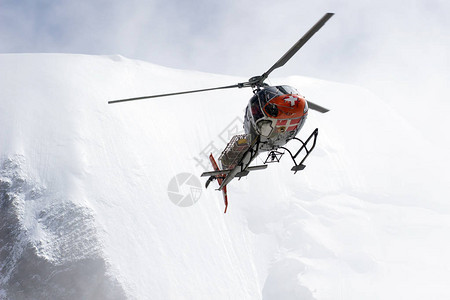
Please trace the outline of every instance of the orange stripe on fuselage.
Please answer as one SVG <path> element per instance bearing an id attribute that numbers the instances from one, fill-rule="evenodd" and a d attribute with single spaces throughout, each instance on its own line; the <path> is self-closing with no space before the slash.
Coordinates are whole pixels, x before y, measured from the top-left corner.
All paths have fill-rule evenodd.
<path id="1" fill-rule="evenodd" d="M 285 95 L 277 96 L 269 101 L 264 108 L 266 115 L 269 115 L 265 108 L 270 104 L 275 104 L 278 109 L 278 113 L 277 117 L 269 116 L 274 119 L 293 119 L 302 117 L 304 114 L 304 112 L 306 101 L 304 98 L 298 95 L 287 94 Z"/>

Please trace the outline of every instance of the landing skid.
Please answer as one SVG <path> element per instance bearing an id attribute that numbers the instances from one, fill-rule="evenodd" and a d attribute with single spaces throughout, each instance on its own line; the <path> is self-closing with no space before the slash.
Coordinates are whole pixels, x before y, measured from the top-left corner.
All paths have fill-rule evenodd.
<path id="1" fill-rule="evenodd" d="M 306 167 L 303 163 L 315 147 L 318 134 L 318 128 L 316 128 L 308 138 L 305 142 L 295 137 L 293 139 L 300 141 L 302 145 L 294 155 L 288 148 L 282 147 L 278 148 L 287 151 L 285 152 L 282 152 L 275 150 L 270 151 L 264 163 L 265 164 L 270 163 L 279 162 L 284 154 L 287 152 L 290 155 L 295 165 L 291 169 L 295 174 L 299 171 L 304 169 Z M 297 156 L 304 150 L 305 153 L 299 164 L 296 161 Z M 308 146 L 312 146 L 309 149 Z"/>

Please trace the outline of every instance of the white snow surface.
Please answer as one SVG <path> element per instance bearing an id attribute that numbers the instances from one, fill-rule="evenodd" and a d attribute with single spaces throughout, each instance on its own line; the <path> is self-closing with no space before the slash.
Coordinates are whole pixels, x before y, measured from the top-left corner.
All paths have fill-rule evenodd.
<path id="1" fill-rule="evenodd" d="M 107 100 L 234 84 L 248 79 L 167 68 L 118 56 L 95 56 L 60 54 L 0 54 L 0 189 L 1 203 L 0 238 L 0 299 L 396 299 L 449 299 L 450 257 L 450 180 L 447 154 L 418 133 L 414 124 L 408 124 L 389 105 L 369 91 L 353 86 L 296 76 L 271 79 L 270 84 L 291 84 L 310 100 L 332 110 L 324 115 L 310 110 L 307 122 L 298 137 L 305 138 L 318 126 L 319 132 L 317 147 L 306 161 L 306 169 L 294 175 L 290 170 L 292 162 L 287 158 L 228 186 L 229 208 L 224 215 L 222 194 L 214 190 L 217 184 L 213 182 L 208 190 L 203 188 L 200 200 L 189 208 L 173 205 L 168 196 L 168 183 L 178 173 L 190 173 L 199 177 L 207 163 L 204 154 L 213 146 L 221 150 L 226 144 L 222 139 L 243 114 L 251 89 L 226 90 L 108 105 Z"/>

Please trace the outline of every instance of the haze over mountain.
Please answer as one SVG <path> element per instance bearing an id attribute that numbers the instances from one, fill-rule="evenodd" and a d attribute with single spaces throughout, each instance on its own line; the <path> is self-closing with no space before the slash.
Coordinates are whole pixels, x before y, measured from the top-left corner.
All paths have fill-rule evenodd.
<path id="1" fill-rule="evenodd" d="M 188 173 L 197 178 L 209 165 L 206 156 L 210 151 L 219 154 L 232 135 L 242 129 L 240 121 L 251 93 L 251 89 L 238 89 L 110 105 L 107 100 L 232 84 L 249 79 L 167 68 L 118 56 L 95 56 L 60 54 L 5 54 L 0 59 L 0 299 L 397 299 L 442 299 L 450 297 L 448 281 L 450 271 L 449 164 L 445 153 L 422 136 L 384 101 L 368 91 L 358 87 L 297 76 L 269 79 L 270 84 L 291 84 L 310 100 L 332 110 L 325 115 L 311 111 L 299 137 L 306 138 L 315 128 L 319 128 L 318 145 L 306 162 L 306 169 L 294 175 L 288 158 L 228 185 L 229 205 L 227 214 L 223 214 L 222 194 L 211 188 L 202 191 L 198 202 L 188 207 L 176 206 L 169 198 L 170 182 L 179 173 Z M 178 192 L 183 195 L 195 192 L 184 184 Z"/>

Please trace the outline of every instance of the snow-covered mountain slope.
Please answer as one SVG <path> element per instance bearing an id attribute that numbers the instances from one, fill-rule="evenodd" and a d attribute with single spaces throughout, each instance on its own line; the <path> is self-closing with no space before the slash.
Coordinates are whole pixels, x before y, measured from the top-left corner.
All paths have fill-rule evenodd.
<path id="1" fill-rule="evenodd" d="M 264 171 L 256 171 L 240 181 L 233 181 L 229 186 L 230 207 L 224 216 L 221 192 L 203 189 L 199 201 L 190 207 L 175 206 L 170 199 L 171 180 L 179 173 L 199 174 L 209 167 L 205 154 L 220 152 L 236 129 L 241 130 L 239 122 L 251 93 L 247 88 L 109 105 L 107 100 L 182 90 L 233 84 L 248 79 L 169 69 L 117 56 L 107 57 L 52 54 L 11 54 L 0 56 L 0 299 L 379 299 L 441 299 L 450 297 L 447 286 L 450 273 L 450 218 L 448 160 L 440 149 L 429 143 L 382 101 L 367 91 L 356 87 L 300 77 L 272 79 L 272 84 L 289 84 L 298 88 L 308 99 L 331 109 L 328 114 L 311 113 L 299 137 L 306 137 L 314 128 L 319 127 L 318 145 L 307 161 L 305 170 L 293 175 L 288 157 Z M 196 192 L 183 185 L 178 192 L 183 195 Z"/>

